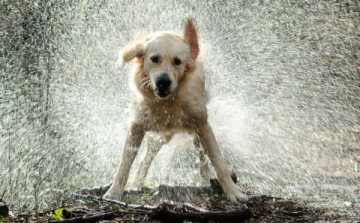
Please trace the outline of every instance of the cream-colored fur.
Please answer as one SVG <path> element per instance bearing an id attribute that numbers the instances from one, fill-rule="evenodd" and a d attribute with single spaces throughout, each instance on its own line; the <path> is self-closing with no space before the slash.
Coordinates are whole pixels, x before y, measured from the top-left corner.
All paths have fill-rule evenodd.
<path id="1" fill-rule="evenodd" d="M 155 138 L 148 140 L 147 155 L 141 162 L 135 181 L 141 182 L 147 173 L 147 168 L 162 145 L 168 142 L 176 132 L 187 132 L 195 135 L 194 144 L 202 151 L 199 147 L 200 143 L 212 163 L 217 174 L 220 183 L 224 191 L 230 200 L 234 202 L 243 200 L 247 200 L 247 196 L 240 192 L 239 188 L 232 180 L 219 148 L 213 132 L 207 120 L 207 109 L 203 99 L 204 85 L 204 71 L 201 63 L 198 58 L 199 48 L 196 31 L 191 20 L 188 20 L 185 28 L 184 37 L 170 32 L 158 32 L 147 36 L 126 47 L 121 54 L 122 63 L 137 59 L 132 75 L 132 86 L 136 96 L 132 106 L 132 112 L 133 118 L 127 134 L 125 145 L 123 149 L 120 163 L 112 185 L 104 196 L 105 198 L 120 199 L 128 179 L 129 172 L 146 132 L 152 132 L 149 136 Z M 164 91 L 156 85 L 156 81 L 165 72 L 171 81 L 171 85 L 163 96 L 157 91 Z M 200 172 L 204 180 L 209 180 L 209 170 L 205 159 L 204 152 L 200 152 L 201 167 Z M 156 139 L 153 133 L 156 133 L 162 137 Z"/>

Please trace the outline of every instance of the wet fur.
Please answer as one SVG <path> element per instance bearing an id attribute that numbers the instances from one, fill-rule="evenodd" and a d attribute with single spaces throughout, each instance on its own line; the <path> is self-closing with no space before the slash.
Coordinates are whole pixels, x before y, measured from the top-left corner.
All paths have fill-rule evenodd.
<path id="1" fill-rule="evenodd" d="M 140 166 L 136 173 L 135 182 L 141 182 L 144 178 L 152 160 L 163 144 L 169 142 L 174 134 L 180 132 L 187 132 L 195 135 L 194 144 L 199 149 L 201 162 L 200 170 L 203 180 L 209 182 L 209 170 L 204 153 L 208 156 L 215 169 L 221 186 L 231 201 L 235 202 L 247 199 L 247 196 L 241 193 L 239 187 L 235 185 L 231 178 L 212 130 L 207 120 L 207 108 L 202 96 L 204 91 L 205 80 L 203 67 L 199 59 L 199 47 L 197 33 L 192 21 L 188 19 L 183 36 L 168 32 L 157 32 L 134 42 L 124 49 L 121 54 L 121 64 L 137 59 L 132 75 L 131 85 L 136 97 L 132 104 L 132 111 L 133 119 L 128 131 L 119 166 L 112 185 L 104 196 L 105 198 L 120 199 L 128 179 L 130 169 L 145 135 L 148 131 L 148 144 L 145 158 L 140 162 Z M 171 94 L 165 99 L 159 98 L 155 93 L 154 81 L 161 72 L 167 72 L 172 80 Z M 155 53 L 162 58 L 162 63 L 154 64 L 148 59 Z M 182 63 L 178 66 L 172 64 L 173 57 L 181 57 Z M 199 148 L 201 143 L 203 150 Z"/>

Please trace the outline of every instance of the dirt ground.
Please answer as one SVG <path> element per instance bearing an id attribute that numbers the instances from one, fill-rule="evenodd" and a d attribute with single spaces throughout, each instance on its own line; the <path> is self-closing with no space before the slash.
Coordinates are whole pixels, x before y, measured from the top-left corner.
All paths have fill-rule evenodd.
<path id="1" fill-rule="evenodd" d="M 188 187 L 184 188 L 163 186 L 153 193 L 150 189 L 146 189 L 139 191 L 126 191 L 124 198 L 125 202 L 114 201 L 110 200 L 103 200 L 99 195 L 106 191 L 106 188 L 97 189 L 84 190 L 65 195 L 62 207 L 40 213 L 23 214 L 10 212 L 9 216 L 0 217 L 0 221 L 7 222 L 70 222 L 74 223 L 79 222 L 145 222 L 182 222 L 186 223 L 195 222 L 245 222 L 249 223 L 260 222 L 316 222 L 320 223 L 331 222 L 351 223 L 360 222 L 360 213 L 355 210 L 343 211 L 324 209 L 319 209 L 309 206 L 304 200 L 291 200 L 267 196 L 250 196 L 249 202 L 235 205 L 229 202 L 224 196 L 217 192 L 212 188 L 195 188 Z M 228 214 L 235 212 L 238 214 L 230 220 L 226 218 L 222 220 L 204 220 L 200 221 L 185 219 L 180 221 L 170 216 L 170 220 L 158 220 L 160 215 L 160 219 L 169 217 L 164 214 L 159 212 L 160 207 L 165 210 L 177 215 L 188 214 L 198 216 L 204 216 L 210 213 L 214 215 Z M 178 196 L 175 201 L 167 200 L 175 191 Z M 182 202 L 189 199 L 191 195 L 194 202 Z M 242 212 L 246 212 L 245 216 Z"/>

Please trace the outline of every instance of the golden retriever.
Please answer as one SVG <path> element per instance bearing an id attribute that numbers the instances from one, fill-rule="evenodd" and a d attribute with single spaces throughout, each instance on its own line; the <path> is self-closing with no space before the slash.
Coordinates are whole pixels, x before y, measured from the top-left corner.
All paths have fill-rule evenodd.
<path id="1" fill-rule="evenodd" d="M 234 202 L 247 200 L 247 196 L 241 192 L 238 186 L 232 181 L 226 164 L 222 156 L 217 142 L 208 121 L 206 104 L 203 98 L 204 86 L 204 71 L 199 58 L 199 46 L 197 33 L 192 20 L 188 18 L 183 36 L 170 32 L 156 32 L 134 42 L 122 50 L 120 59 L 122 64 L 137 58 L 132 75 L 132 86 L 136 96 L 132 104 L 132 112 L 133 118 L 126 137 L 125 145 L 123 149 L 120 163 L 112 185 L 103 198 L 120 199 L 128 179 L 130 169 L 146 133 L 151 132 L 148 136 L 147 154 L 141 162 L 140 167 L 137 172 L 135 182 L 141 182 L 145 176 L 149 165 L 161 146 L 168 142 L 176 132 L 187 132 L 195 135 L 194 143 L 200 152 L 200 174 L 204 180 L 209 180 L 209 169 L 203 151 L 210 159 L 223 190 L 230 200 Z M 200 149 L 200 143 L 203 149 Z"/>

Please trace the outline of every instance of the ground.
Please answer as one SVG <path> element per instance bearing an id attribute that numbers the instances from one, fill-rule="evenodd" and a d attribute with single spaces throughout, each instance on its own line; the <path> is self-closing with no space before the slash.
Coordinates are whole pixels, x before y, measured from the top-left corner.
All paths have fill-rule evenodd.
<path id="1" fill-rule="evenodd" d="M 213 188 L 175 187 L 161 186 L 155 193 L 148 188 L 144 188 L 140 191 L 126 191 L 124 200 L 130 203 L 107 200 L 102 200 L 100 196 L 106 188 L 87 189 L 71 193 L 67 191 L 67 199 L 63 201 L 63 207 L 37 214 L 38 220 L 35 213 L 27 214 L 20 214 L 12 213 L 6 218 L 1 218 L 5 221 L 18 222 L 40 221 L 55 222 L 166 222 L 157 220 L 154 213 L 162 215 L 159 211 L 159 207 L 166 210 L 172 210 L 174 214 L 192 213 L 199 216 L 204 213 L 209 213 L 214 212 L 216 215 L 222 212 L 238 210 L 239 216 L 235 217 L 235 221 L 226 220 L 222 221 L 202 221 L 206 222 L 289 222 L 360 222 L 360 218 L 352 214 L 343 213 L 326 209 L 319 209 L 308 206 L 306 202 L 302 200 L 292 200 L 279 198 L 268 196 L 254 195 L 250 197 L 249 201 L 243 204 L 232 204 L 223 196 L 214 192 Z M 252 216 L 247 220 L 241 221 L 242 211 L 250 210 Z M 192 196 L 194 202 L 181 202 L 180 195 L 184 199 L 190 199 L 187 197 Z M 177 193 L 176 202 L 168 199 L 175 192 Z M 197 221 L 185 220 L 180 222 L 199 222 Z M 174 219 L 167 222 L 177 222 Z"/>

